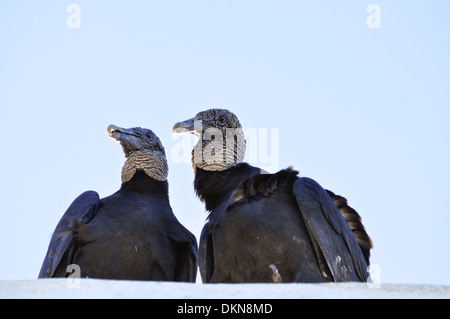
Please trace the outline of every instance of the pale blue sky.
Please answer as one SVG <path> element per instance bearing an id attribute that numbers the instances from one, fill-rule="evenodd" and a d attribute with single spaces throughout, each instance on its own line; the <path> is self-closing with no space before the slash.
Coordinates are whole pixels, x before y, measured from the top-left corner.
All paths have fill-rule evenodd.
<path id="1" fill-rule="evenodd" d="M 305 176 L 311 177 L 327 188 L 346 197 L 362 216 L 374 243 L 372 262 L 381 268 L 381 282 L 450 284 L 448 269 L 450 262 L 450 217 L 448 201 L 450 190 L 450 26 L 448 1 L 278 1 L 191 0 L 140 1 L 22 0 L 0 2 L 0 111 L 2 146 L 0 161 L 0 279 L 32 279 L 37 277 L 53 229 L 71 202 L 84 190 L 96 190 L 103 198 L 120 188 L 120 172 L 124 159 L 119 145 L 105 134 L 108 124 L 130 127 L 137 126 L 152 128 L 165 145 L 170 167 L 169 180 L 172 207 L 179 220 L 198 237 L 207 214 L 192 189 L 193 174 L 190 163 L 176 161 L 171 154 L 181 138 L 171 136 L 172 125 L 210 107 L 225 107 L 236 113 L 246 129 L 279 129 L 278 170 L 292 164 Z M 381 12 L 381 29 L 368 29 L 366 7 L 372 3 L 379 5 Z M 73 3 L 80 6 L 81 28 L 69 29 L 66 24 L 68 5 Z"/>

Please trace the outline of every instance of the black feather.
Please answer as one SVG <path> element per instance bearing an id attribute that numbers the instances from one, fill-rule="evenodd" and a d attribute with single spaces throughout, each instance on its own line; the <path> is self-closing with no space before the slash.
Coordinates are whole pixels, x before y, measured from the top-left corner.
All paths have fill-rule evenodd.
<path id="1" fill-rule="evenodd" d="M 53 235 L 38 278 L 53 277 L 67 277 L 66 269 L 69 264 L 77 264 L 80 268 L 82 277 L 113 279 L 183 281 L 195 282 L 196 278 L 198 249 L 195 237 L 178 222 L 170 207 L 168 193 L 168 183 L 155 180 L 139 170 L 129 182 L 122 184 L 121 189 L 112 195 L 100 200 L 97 193 L 92 191 L 84 193 L 75 200 L 66 212 L 57 226 Z"/>
<path id="2" fill-rule="evenodd" d="M 365 228 L 362 222 L 362 218 L 357 212 L 357 211 L 348 205 L 347 199 L 341 196 L 336 194 L 329 190 L 326 190 L 338 208 L 344 218 L 347 222 L 354 235 L 357 240 L 360 247 L 364 255 L 367 264 L 369 265 L 370 261 L 370 251 L 373 247 L 372 241 L 370 237 L 367 233 Z"/>
<path id="3" fill-rule="evenodd" d="M 365 259 L 348 225 L 327 193 L 313 180 L 298 177 L 298 172 L 289 168 L 273 174 L 261 174 L 260 169 L 242 163 L 225 171 L 210 172 L 197 169 L 194 185 L 196 191 L 210 213 L 200 239 L 199 260 L 200 271 L 204 282 L 273 282 L 273 265 L 278 270 L 283 282 L 361 281 L 366 280 L 367 275 Z"/>

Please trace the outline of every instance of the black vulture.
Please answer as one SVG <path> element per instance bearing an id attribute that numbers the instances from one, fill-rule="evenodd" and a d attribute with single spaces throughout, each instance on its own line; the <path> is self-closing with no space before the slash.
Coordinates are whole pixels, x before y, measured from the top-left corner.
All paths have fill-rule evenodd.
<path id="1" fill-rule="evenodd" d="M 346 199 L 325 190 L 312 179 L 298 176 L 298 172 L 290 167 L 274 174 L 270 174 L 244 162 L 246 144 L 243 130 L 236 115 L 225 109 L 211 109 L 197 114 L 194 118 L 174 124 L 173 133 L 191 132 L 200 138 L 192 152 L 192 163 L 195 175 L 194 188 L 209 214 L 201 235 L 199 247 L 199 264 L 202 281 L 208 283 L 265 282 L 284 282 L 367 281 L 369 258 L 372 244 L 357 212 L 347 205 Z"/>
<path id="2" fill-rule="evenodd" d="M 38 278 L 59 277 L 66 277 L 72 274 L 73 266 L 68 269 L 69 265 L 74 264 L 78 266 L 80 277 L 115 279 L 195 282 L 196 278 L 198 248 L 196 238 L 176 218 L 169 203 L 168 186 L 168 166 L 164 148 L 160 140 L 151 130 L 138 127 L 126 129 L 111 125 L 107 129 L 109 136 L 120 142 L 126 158 L 122 171 L 122 184 L 120 189 L 110 196 L 100 199 L 96 191 L 86 191 L 73 201 L 57 225 L 52 237 Z"/>

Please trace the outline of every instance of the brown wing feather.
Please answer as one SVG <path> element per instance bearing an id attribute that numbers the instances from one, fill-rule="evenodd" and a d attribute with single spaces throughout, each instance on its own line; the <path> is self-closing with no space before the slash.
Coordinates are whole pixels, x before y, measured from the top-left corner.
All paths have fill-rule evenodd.
<path id="1" fill-rule="evenodd" d="M 348 205 L 347 199 L 328 190 L 326 190 L 329 195 L 333 200 L 346 221 L 349 225 L 363 253 L 367 263 L 369 265 L 370 251 L 373 247 L 372 241 L 370 237 L 367 233 L 363 224 L 361 216 L 357 213 L 355 209 Z"/>

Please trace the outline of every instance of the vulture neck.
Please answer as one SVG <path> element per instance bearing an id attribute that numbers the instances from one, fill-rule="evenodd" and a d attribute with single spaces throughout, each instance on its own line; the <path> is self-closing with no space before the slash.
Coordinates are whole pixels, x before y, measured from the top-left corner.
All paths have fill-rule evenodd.
<path id="1" fill-rule="evenodd" d="M 197 168 L 207 171 L 224 171 L 234 167 L 244 162 L 246 146 L 245 138 L 242 129 L 236 129 L 230 132 L 234 132 L 234 135 L 227 136 L 228 132 L 224 133 L 224 138 L 204 139 L 201 137 L 195 146 L 192 152 L 192 165 L 195 175 Z"/>
<path id="2" fill-rule="evenodd" d="M 138 169 L 131 179 L 127 182 L 123 183 L 120 191 L 139 193 L 143 195 L 151 195 L 152 197 L 157 196 L 164 200 L 168 201 L 169 196 L 168 183 L 167 181 L 158 181 L 147 175 L 147 173 L 142 170 Z"/>
<path id="3" fill-rule="evenodd" d="M 167 181 L 168 170 L 168 166 L 167 161 L 165 155 L 159 152 L 155 152 L 150 150 L 139 150 L 133 152 L 129 154 L 124 165 L 122 169 L 122 183 L 126 183 L 130 181 L 139 169 L 140 170 L 153 179 L 159 181 Z"/>
<path id="4" fill-rule="evenodd" d="M 199 197 L 201 201 L 205 203 L 206 210 L 211 211 L 218 207 L 238 186 L 242 181 L 254 175 L 260 174 L 261 172 L 260 168 L 253 167 L 246 163 L 240 163 L 228 169 L 220 171 L 210 171 L 197 167 L 194 182 L 194 188 L 198 197 Z"/>

